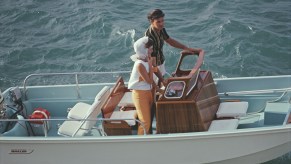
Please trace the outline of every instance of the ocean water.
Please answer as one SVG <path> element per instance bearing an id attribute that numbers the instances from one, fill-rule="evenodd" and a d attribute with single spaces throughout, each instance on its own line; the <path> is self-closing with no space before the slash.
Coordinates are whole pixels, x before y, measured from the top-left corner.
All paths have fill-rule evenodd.
<path id="1" fill-rule="evenodd" d="M 0 89 L 4 90 L 10 86 L 22 85 L 23 79 L 28 75 L 34 73 L 71 72 L 130 70 L 133 64 L 129 57 L 133 54 L 133 42 L 143 36 L 145 31 L 149 24 L 146 18 L 147 13 L 155 8 L 160 8 L 166 13 L 165 21 L 168 34 L 172 37 L 190 47 L 204 48 L 206 54 L 203 69 L 211 70 L 215 78 L 224 77 L 279 75 L 291 74 L 291 0 L 202 0 L 169 0 L 165 1 L 149 0 L 63 0 L 59 1 L 45 0 L 0 0 Z M 166 65 L 168 73 L 174 71 L 181 50 L 166 45 L 164 49 L 166 60 Z M 268 163 L 291 163 L 291 157 L 287 156 Z"/>

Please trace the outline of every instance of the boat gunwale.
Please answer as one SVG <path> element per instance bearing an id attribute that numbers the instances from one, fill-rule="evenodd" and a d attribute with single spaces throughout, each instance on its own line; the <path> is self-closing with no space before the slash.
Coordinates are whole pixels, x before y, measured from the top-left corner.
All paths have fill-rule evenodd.
<path id="1" fill-rule="evenodd" d="M 91 141 L 98 142 L 121 142 L 119 141 L 125 142 L 156 141 L 170 141 L 179 140 L 208 139 L 230 137 L 239 136 L 237 137 L 256 135 L 260 135 L 278 133 L 290 133 L 291 137 L 291 124 L 286 125 L 255 128 L 239 129 L 232 131 L 216 131 L 208 132 L 210 131 L 200 132 L 177 133 L 165 134 L 159 134 L 139 136 L 139 135 L 114 136 L 101 136 L 95 137 L 91 136 L 79 137 L 66 137 L 60 136 L 46 137 L 42 136 L 32 137 L 26 136 L 28 137 L 15 137 L 11 136 L 7 137 L 0 137 L 0 143 L 23 143 L 23 141 L 34 143 L 43 141 L 48 142 L 46 141 L 64 142 L 68 143 L 73 142 L 93 142 Z"/>

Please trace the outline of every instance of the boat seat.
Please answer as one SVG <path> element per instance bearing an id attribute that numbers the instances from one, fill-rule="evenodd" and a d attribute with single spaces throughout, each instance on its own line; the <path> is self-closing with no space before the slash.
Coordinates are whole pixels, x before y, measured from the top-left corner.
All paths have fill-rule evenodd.
<path id="1" fill-rule="evenodd" d="M 102 115 L 105 120 L 103 122 L 103 128 L 106 135 L 131 135 L 132 133 L 132 129 L 130 128 L 136 124 L 136 120 L 137 116 L 136 111 L 134 107 L 133 101 L 131 97 L 132 93 L 125 85 L 122 77 L 120 76 L 117 80 L 117 81 L 111 92 L 109 97 L 104 106 L 102 109 Z M 123 108 L 125 110 L 120 110 Z"/>
<path id="2" fill-rule="evenodd" d="M 291 104 L 287 102 L 267 102 L 264 113 L 264 124 L 267 125 L 283 125 L 289 122 L 290 121 L 288 121 L 291 109 Z"/>
<path id="3" fill-rule="evenodd" d="M 88 133 L 91 129 L 96 123 L 97 122 L 96 118 L 101 112 L 102 107 L 104 106 L 105 102 L 110 94 L 110 87 L 106 86 L 96 95 L 95 100 L 92 105 L 89 105 L 85 103 L 81 103 L 81 102 L 77 103 L 68 114 L 68 116 L 69 120 L 64 121 L 62 125 L 59 127 L 58 132 L 59 135 L 72 137 L 77 136 L 83 136 Z"/>
<path id="4" fill-rule="evenodd" d="M 216 117 L 219 118 L 236 118 L 246 116 L 246 114 L 248 107 L 248 102 L 242 101 L 240 102 L 221 102 L 219 106 L 218 111 L 216 113 Z"/>
<path id="5" fill-rule="evenodd" d="M 233 130 L 237 129 L 239 122 L 239 120 L 237 119 L 226 119 L 222 120 L 214 120 L 212 121 L 208 130 L 209 131 L 214 131 L 229 130 Z"/>
<path id="6" fill-rule="evenodd" d="M 127 108 L 134 108 L 134 105 L 126 104 L 122 104 L 122 106 L 118 106 L 126 110 L 123 110 L 114 110 L 111 115 L 110 118 L 110 120 L 105 120 L 103 123 L 103 128 L 106 135 L 132 135 L 132 127 L 136 125 L 137 114 L 136 110 L 127 110 L 125 109 Z M 131 94 L 127 94 L 130 95 L 131 97 Z"/>
<path id="7" fill-rule="evenodd" d="M 208 131 L 213 131 L 228 130 L 232 130 L 237 129 L 239 123 L 239 119 L 237 119 L 237 118 L 245 116 L 248 108 L 248 102 L 242 101 L 240 102 L 221 102 L 217 111 L 216 116 L 218 119 L 212 121 L 208 129 Z M 231 118 L 229 119 L 220 119 L 222 118 Z"/>
<path id="8" fill-rule="evenodd" d="M 111 115 L 110 120 L 105 120 L 103 123 L 103 128 L 106 135 L 132 135 L 132 127 L 136 125 L 136 121 L 137 115 L 136 110 L 127 110 L 125 111 L 113 111 L 113 113 Z"/>
<path id="9" fill-rule="evenodd" d="M 83 119 L 86 115 L 89 110 L 91 105 L 86 103 L 80 102 L 78 102 L 69 112 L 67 116 L 67 118 L 72 119 Z M 108 97 L 110 93 L 110 87 L 106 86 L 104 86 L 101 91 L 99 91 L 97 95 L 95 97 L 95 101 L 99 101 L 98 100 L 105 102 Z"/>
<path id="10" fill-rule="evenodd" d="M 118 119 L 123 120 L 126 121 L 127 124 L 131 126 L 132 126 L 136 125 L 136 121 L 134 120 L 138 117 L 137 116 L 136 110 L 130 110 L 126 111 L 114 111 L 111 116 L 110 119 L 114 120 L 114 119 Z M 118 123 L 118 120 L 117 121 L 118 124 L 120 121 Z M 114 123 L 114 121 L 111 122 Z"/>
<path id="11" fill-rule="evenodd" d="M 132 92 L 125 92 L 122 98 L 118 104 L 119 107 L 130 107 L 134 108 L 135 106 L 132 99 Z"/>
<path id="12" fill-rule="evenodd" d="M 70 119 L 81 119 L 85 117 L 91 106 L 91 104 L 88 104 L 83 102 L 79 102 L 75 105 L 74 105 L 68 113 L 67 118 Z"/>
<path id="13" fill-rule="evenodd" d="M 70 121 L 66 121 L 60 126 L 58 130 L 58 134 L 64 136 L 69 137 L 80 136 L 84 136 L 87 132 L 88 134 L 89 128 L 90 127 L 86 127 L 83 121 L 73 121 L 73 119 Z"/>

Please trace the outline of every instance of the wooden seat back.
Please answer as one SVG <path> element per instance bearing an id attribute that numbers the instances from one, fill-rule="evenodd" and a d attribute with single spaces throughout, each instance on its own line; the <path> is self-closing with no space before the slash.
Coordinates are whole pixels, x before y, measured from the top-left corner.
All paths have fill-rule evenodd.
<path id="1" fill-rule="evenodd" d="M 120 76 L 117 81 L 110 94 L 103 108 L 102 109 L 102 114 L 103 118 L 105 118 L 109 119 L 114 111 L 121 100 L 125 93 L 129 91 L 125 85 L 124 82 L 123 78 Z M 104 120 L 102 124 L 103 126 L 104 131 L 108 136 L 113 135 L 130 135 L 132 134 L 131 127 L 123 120 L 115 121 L 117 120 Z"/>
<path id="2" fill-rule="evenodd" d="M 104 107 L 102 109 L 102 114 L 103 118 L 110 118 L 110 117 L 120 101 L 124 95 L 125 92 L 129 91 L 125 85 L 124 82 L 123 78 L 120 76 L 118 79 L 109 96 L 105 103 Z"/>

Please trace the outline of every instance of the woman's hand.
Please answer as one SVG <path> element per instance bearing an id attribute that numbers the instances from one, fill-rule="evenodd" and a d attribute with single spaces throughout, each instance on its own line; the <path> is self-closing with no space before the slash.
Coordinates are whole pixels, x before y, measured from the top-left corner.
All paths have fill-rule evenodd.
<path id="1" fill-rule="evenodd" d="M 168 80 L 167 79 L 163 79 L 162 83 L 164 87 L 165 86 L 166 86 L 168 82 Z"/>

